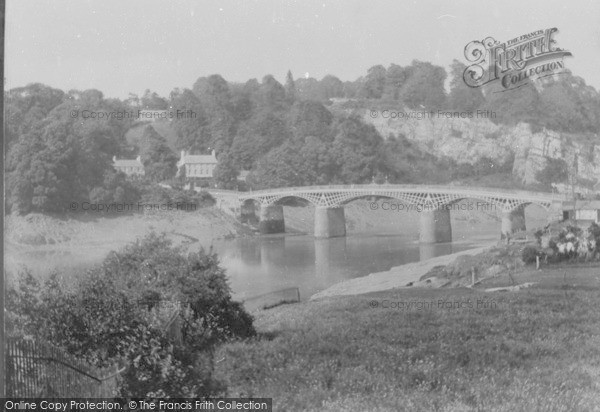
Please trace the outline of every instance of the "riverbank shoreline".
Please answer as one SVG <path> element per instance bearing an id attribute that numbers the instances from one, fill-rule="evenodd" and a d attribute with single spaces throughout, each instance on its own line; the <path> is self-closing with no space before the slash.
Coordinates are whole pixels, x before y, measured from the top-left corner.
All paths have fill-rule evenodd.
<path id="1" fill-rule="evenodd" d="M 408 263 L 403 265 L 393 267 L 387 271 L 372 273 L 366 276 L 356 278 L 343 281 L 332 286 L 311 296 L 309 300 L 313 300 L 335 296 L 341 296 L 358 295 L 367 293 L 384 291 L 397 288 L 406 288 L 409 283 L 416 282 L 435 267 L 448 265 L 455 261 L 458 257 L 465 256 L 473 256 L 488 251 L 498 243 L 494 242 L 481 247 L 470 249 L 417 262 Z"/>

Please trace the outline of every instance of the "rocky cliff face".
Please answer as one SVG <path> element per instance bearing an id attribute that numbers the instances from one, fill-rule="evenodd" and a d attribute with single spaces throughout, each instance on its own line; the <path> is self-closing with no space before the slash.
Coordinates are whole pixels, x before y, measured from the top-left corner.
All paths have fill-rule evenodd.
<path id="1" fill-rule="evenodd" d="M 513 175 L 526 184 L 536 183 L 535 173 L 546 166 L 546 158 L 562 158 L 571 166 L 577 163 L 578 177 L 600 182 L 600 140 L 592 147 L 576 143 L 568 136 L 546 129 L 534 133 L 528 124 L 521 123 L 513 127 L 497 125 L 486 118 L 450 118 L 438 117 L 436 112 L 432 115 L 409 118 L 405 115 L 367 111 L 363 117 L 365 123 L 373 124 L 384 138 L 393 135 L 403 134 L 409 139 L 415 142 L 424 150 L 437 156 L 447 156 L 461 163 L 474 163 L 484 156 L 505 163 L 514 153 Z M 406 115 L 411 111 L 405 110 Z"/>

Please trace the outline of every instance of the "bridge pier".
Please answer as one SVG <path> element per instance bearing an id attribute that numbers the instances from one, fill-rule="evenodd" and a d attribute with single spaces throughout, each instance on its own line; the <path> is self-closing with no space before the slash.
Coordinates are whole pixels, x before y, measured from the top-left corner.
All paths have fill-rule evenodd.
<path id="1" fill-rule="evenodd" d="M 502 212 L 501 235 L 501 239 L 505 239 L 509 236 L 518 231 L 526 231 L 524 208 L 520 207 L 509 212 L 505 211 Z"/>
<path id="2" fill-rule="evenodd" d="M 269 206 L 262 205 L 260 209 L 260 213 L 259 230 L 261 234 L 285 233 L 285 226 L 283 210 L 283 206 L 279 205 L 267 205 Z"/>
<path id="3" fill-rule="evenodd" d="M 563 207 L 562 203 L 553 203 L 548 211 L 548 214 L 547 223 L 551 224 L 552 223 L 556 222 L 560 222 L 564 220 L 564 214 Z"/>
<path id="4" fill-rule="evenodd" d="M 315 206 L 314 235 L 317 238 L 325 238 L 342 237 L 346 235 L 346 229 L 344 209 L 343 207 L 331 207 Z"/>
<path id="5" fill-rule="evenodd" d="M 241 204 L 240 211 L 240 219 L 241 223 L 256 223 L 258 220 L 256 214 L 254 202 L 248 201 L 250 202 L 245 202 Z"/>
<path id="6" fill-rule="evenodd" d="M 437 209 L 430 211 L 422 211 L 420 214 L 420 243 L 433 243 L 452 242 L 452 232 L 450 216 L 450 210 L 445 208 Z"/>

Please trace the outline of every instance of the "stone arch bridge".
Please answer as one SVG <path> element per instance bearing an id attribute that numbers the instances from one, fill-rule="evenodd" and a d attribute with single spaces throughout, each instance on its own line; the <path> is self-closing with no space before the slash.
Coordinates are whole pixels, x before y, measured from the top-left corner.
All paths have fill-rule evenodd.
<path id="1" fill-rule="evenodd" d="M 346 232 L 344 205 L 361 198 L 379 199 L 384 198 L 397 200 L 408 208 L 418 211 L 420 216 L 420 241 L 424 243 L 448 242 L 452 240 L 452 232 L 450 214 L 453 204 L 465 199 L 472 199 L 502 212 L 501 239 L 517 231 L 525 230 L 524 208 L 532 203 L 547 210 L 549 221 L 561 219 L 564 199 L 555 194 L 501 189 L 452 186 L 371 184 L 366 185 L 311 186 L 307 187 L 278 188 L 247 192 L 210 190 L 211 194 L 223 205 L 227 205 L 236 212 L 243 223 L 256 218 L 256 204 L 260 207 L 259 227 L 262 234 L 286 232 L 282 205 L 293 199 L 300 199 L 315 206 L 315 237 L 326 238 L 345 236 Z"/>

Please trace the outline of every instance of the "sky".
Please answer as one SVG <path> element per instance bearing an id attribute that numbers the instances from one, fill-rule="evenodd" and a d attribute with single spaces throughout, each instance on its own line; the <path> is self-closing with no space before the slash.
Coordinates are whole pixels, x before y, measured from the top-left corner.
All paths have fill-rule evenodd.
<path id="1" fill-rule="evenodd" d="M 501 42 L 535 31 L 555 27 L 560 31 L 554 36 L 558 46 L 573 53 L 565 62 L 566 67 L 600 91 L 600 2 L 595 0 L 541 0 L 465 1 L 392 0 L 372 1 L 345 0 L 262 0 L 202 1 L 180 0 L 6 0 L 5 88 L 9 89 L 37 82 L 67 91 L 71 89 L 99 89 L 107 97 L 127 98 L 130 92 L 142 95 L 147 88 L 165 97 L 175 88 L 191 88 L 198 78 L 217 73 L 229 81 L 241 82 L 271 74 L 282 83 L 289 69 L 295 78 L 308 76 L 319 79 L 330 73 L 345 81 L 365 75 L 369 67 L 380 64 L 387 67 L 392 63 L 406 66 L 416 59 L 448 68 L 454 59 L 466 63 L 464 48 L 469 41 L 493 37 Z"/>

